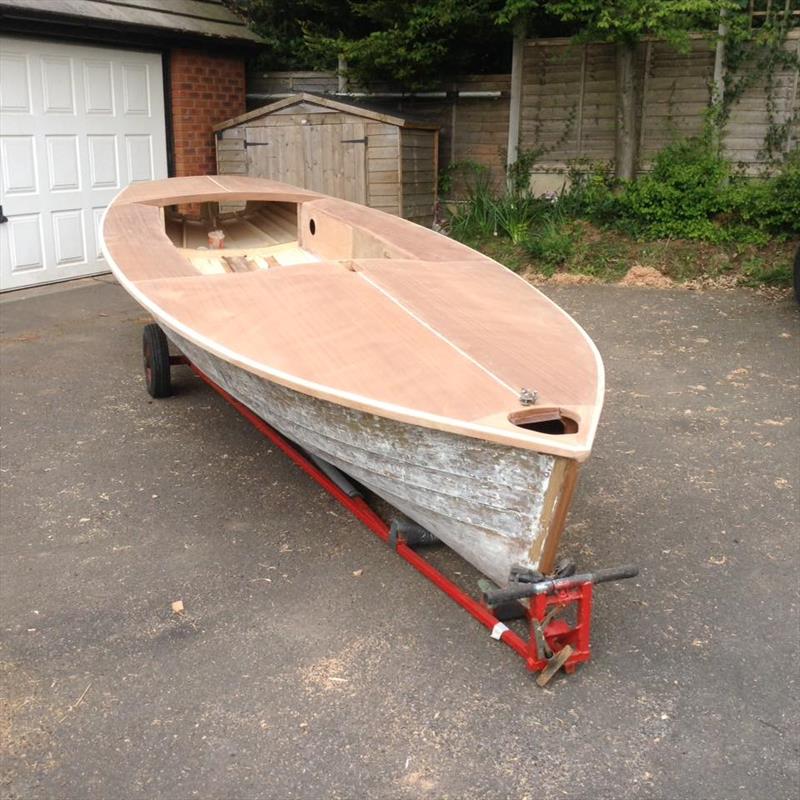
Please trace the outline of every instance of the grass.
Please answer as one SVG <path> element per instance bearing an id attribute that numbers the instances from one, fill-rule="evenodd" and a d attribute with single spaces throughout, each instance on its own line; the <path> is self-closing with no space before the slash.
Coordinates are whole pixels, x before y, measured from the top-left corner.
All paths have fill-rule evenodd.
<path id="1" fill-rule="evenodd" d="M 793 257 L 800 242 L 793 240 L 783 241 L 773 240 L 766 244 L 714 244 L 692 240 L 669 240 L 639 241 L 618 231 L 603 229 L 584 221 L 568 220 L 557 223 L 546 219 L 539 227 L 533 225 L 528 240 L 523 243 L 515 243 L 502 233 L 469 237 L 465 242 L 518 273 L 532 277 L 551 278 L 560 274 L 584 275 L 600 282 L 618 282 L 636 265 L 651 267 L 678 284 L 700 281 L 727 285 L 791 287 Z"/>

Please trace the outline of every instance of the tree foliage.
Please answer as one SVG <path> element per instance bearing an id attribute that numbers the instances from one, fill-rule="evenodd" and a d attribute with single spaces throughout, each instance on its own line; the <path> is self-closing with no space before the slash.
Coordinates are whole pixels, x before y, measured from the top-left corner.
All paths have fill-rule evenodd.
<path id="1" fill-rule="evenodd" d="M 467 71 L 475 63 L 492 63 L 498 49 L 504 50 L 498 31 L 492 23 L 491 14 L 497 4 L 491 0 L 432 0 L 415 3 L 399 3 L 392 0 L 368 0 L 353 4 L 357 13 L 371 22 L 374 29 L 366 37 L 349 39 L 344 37 L 327 45 L 332 48 L 339 47 L 358 78 L 396 81 L 412 88 L 419 88 L 434 83 L 444 75 Z"/>
<path id="2" fill-rule="evenodd" d="M 259 56 L 259 66 L 268 69 L 321 69 L 330 68 L 336 64 L 336 53 L 325 53 L 309 46 L 309 40 L 316 37 L 347 37 L 353 39 L 368 35 L 371 30 L 368 20 L 353 13 L 351 0 L 238 0 L 235 8 L 248 19 L 251 28 L 263 38 L 266 43 Z"/>
<path id="3" fill-rule="evenodd" d="M 537 0 L 239 0 L 238 7 L 248 18 L 253 29 L 269 44 L 261 58 L 261 66 L 267 68 L 335 68 L 339 56 L 345 56 L 351 77 L 363 84 L 386 81 L 401 84 L 408 89 L 419 89 L 434 85 L 447 76 L 468 72 L 507 72 L 510 66 L 510 25 L 521 17 L 530 18 L 539 34 L 569 33 L 558 20 L 546 14 Z"/>
<path id="4" fill-rule="evenodd" d="M 730 4 L 724 0 L 553 0 L 548 5 L 549 11 L 565 22 L 577 25 L 581 38 L 593 41 L 634 43 L 649 35 L 660 37 L 677 46 L 686 44 L 689 31 L 716 29 L 721 6 Z"/>

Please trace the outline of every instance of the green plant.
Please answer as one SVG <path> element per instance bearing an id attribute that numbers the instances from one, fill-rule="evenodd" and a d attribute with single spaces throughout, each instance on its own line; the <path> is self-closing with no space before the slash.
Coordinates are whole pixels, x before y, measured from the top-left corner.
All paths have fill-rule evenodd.
<path id="1" fill-rule="evenodd" d="M 743 264 L 739 283 L 746 286 L 756 287 L 760 285 L 783 286 L 789 286 L 792 282 L 792 268 L 788 262 L 775 264 L 767 263 L 760 257 L 753 257 Z"/>
<path id="2" fill-rule="evenodd" d="M 467 242 L 472 242 L 481 237 L 492 235 L 496 229 L 495 201 L 488 168 L 475 162 L 462 162 L 460 168 L 463 172 L 466 199 L 460 202 L 450 216 L 450 229 L 455 238 Z"/>
<path id="3" fill-rule="evenodd" d="M 568 168 L 569 187 L 558 200 L 559 212 L 570 217 L 587 219 L 600 226 L 612 227 L 639 239 L 692 239 L 718 243 L 765 246 L 773 237 L 785 237 L 800 233 L 800 150 L 791 153 L 775 176 L 757 179 L 734 174 L 731 165 L 719 152 L 711 135 L 707 133 L 701 137 L 675 142 L 664 149 L 655 157 L 651 172 L 631 182 L 616 182 L 603 164 L 575 162 Z"/>
<path id="4" fill-rule="evenodd" d="M 530 192 L 531 171 L 536 163 L 549 149 L 541 146 L 529 149 L 519 149 L 516 160 L 511 164 L 507 166 L 506 173 L 510 191 L 519 196 Z M 503 156 L 505 161 L 505 152 Z"/>
<path id="5" fill-rule="evenodd" d="M 727 200 L 729 215 L 739 224 L 777 235 L 800 234 L 800 151 L 795 151 L 784 163 L 779 173 L 770 179 L 753 179 L 739 178 L 732 182 L 727 190 Z"/>
<path id="6" fill-rule="evenodd" d="M 651 172 L 626 185 L 617 199 L 618 225 L 633 235 L 657 238 L 684 238 L 717 241 L 724 239 L 724 234 L 712 219 L 725 210 L 725 187 L 730 175 L 730 167 L 706 136 L 673 143 L 660 152 L 654 160 Z"/>
<path id="7" fill-rule="evenodd" d="M 457 239 L 473 243 L 488 236 L 505 236 L 517 245 L 526 239 L 532 223 L 543 216 L 548 204 L 543 200 L 536 198 L 527 191 L 509 191 L 501 195 L 495 193 L 488 168 L 475 162 L 467 161 L 452 164 L 440 175 L 440 184 L 452 190 L 457 178 L 463 183 L 465 199 L 457 204 L 450 217 L 450 230 Z"/>
<path id="8" fill-rule="evenodd" d="M 616 182 L 611 172 L 609 164 L 602 162 L 590 162 L 578 160 L 570 164 L 567 173 L 569 188 L 563 191 L 558 201 L 559 209 L 566 215 L 585 218 L 601 225 L 611 223 L 617 214 L 617 199 L 615 194 Z"/>
<path id="9" fill-rule="evenodd" d="M 772 228 L 794 234 L 800 234 L 800 150 L 795 149 L 786 160 L 780 173 L 773 179 L 769 201 L 766 211 Z"/>
<path id="10" fill-rule="evenodd" d="M 526 243 L 526 247 L 531 256 L 541 263 L 543 274 L 550 276 L 554 273 L 556 268 L 571 258 L 575 251 L 575 230 L 572 226 L 566 225 L 561 217 L 556 214 L 545 220 L 541 226 L 531 234 Z"/>
<path id="11" fill-rule="evenodd" d="M 546 212 L 546 202 L 527 194 L 508 194 L 494 200 L 493 209 L 495 220 L 494 234 L 502 233 L 509 237 L 513 243 L 518 244 L 522 243 L 528 238 L 528 234 L 533 222 L 543 218 Z"/>

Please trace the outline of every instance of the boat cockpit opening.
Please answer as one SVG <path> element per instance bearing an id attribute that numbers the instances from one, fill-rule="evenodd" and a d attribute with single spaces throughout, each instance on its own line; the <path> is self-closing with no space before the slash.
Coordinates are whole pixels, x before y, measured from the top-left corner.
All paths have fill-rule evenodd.
<path id="1" fill-rule="evenodd" d="M 193 265 L 202 274 L 217 274 L 246 272 L 320 261 L 319 257 L 298 246 L 298 208 L 296 203 L 248 201 L 244 202 L 209 202 L 201 204 L 200 213 L 189 214 L 174 206 L 165 209 L 164 220 L 166 232 L 173 244 Z"/>
<path id="2" fill-rule="evenodd" d="M 510 414 L 508 418 L 511 423 L 523 429 L 551 435 L 558 435 L 573 434 L 578 432 L 579 426 L 576 420 L 562 413 L 560 409 L 554 408 L 541 408 L 539 409 L 528 409 Z"/>

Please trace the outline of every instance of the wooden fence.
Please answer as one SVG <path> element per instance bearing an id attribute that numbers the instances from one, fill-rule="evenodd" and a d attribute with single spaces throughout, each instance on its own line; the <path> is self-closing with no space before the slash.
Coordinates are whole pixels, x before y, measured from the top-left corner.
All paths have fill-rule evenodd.
<path id="1" fill-rule="evenodd" d="M 564 39 L 528 40 L 523 63 L 522 119 L 520 142 L 522 149 L 541 148 L 545 150 L 533 170 L 542 176 L 556 175 L 577 159 L 610 162 L 614 154 L 615 124 L 615 53 L 613 45 L 599 44 L 578 45 Z M 693 38 L 685 54 L 660 41 L 647 41 L 639 47 L 639 157 L 642 170 L 669 142 L 701 132 L 710 104 L 714 64 L 713 39 Z M 763 147 L 769 124 L 766 88 L 763 79 L 753 83 L 733 105 L 722 143 L 730 159 L 755 174 L 765 166 Z M 797 146 L 798 72 L 786 69 L 776 75 L 772 94 L 774 120 L 779 123 L 795 117 L 794 131 L 785 147 Z M 785 46 L 800 53 L 800 31 L 794 31 Z"/>
<path id="2" fill-rule="evenodd" d="M 569 166 L 578 160 L 612 162 L 614 153 L 615 119 L 615 54 L 613 44 L 577 44 L 567 39 L 529 39 L 524 49 L 520 143 L 522 150 L 542 150 L 533 169 L 533 187 L 540 191 L 559 188 Z M 496 182 L 503 180 L 508 131 L 510 76 L 504 75 L 463 76 L 433 92 L 406 96 L 389 86 L 370 86 L 368 91 L 349 93 L 346 99 L 441 125 L 439 165 L 468 159 L 485 165 Z M 639 48 L 641 82 L 640 86 L 639 145 L 641 169 L 646 170 L 654 155 L 673 140 L 699 133 L 710 104 L 714 62 L 714 39 L 697 37 L 692 39 L 688 51 L 682 54 L 662 41 L 645 41 Z M 764 169 L 763 145 L 769 126 L 767 91 L 763 79 L 752 84 L 733 107 L 722 144 L 731 159 L 753 174 Z M 339 80 L 334 72 L 285 72 L 249 75 L 248 100 L 251 108 L 296 91 L 337 94 Z M 798 72 L 786 69 L 776 75 L 772 95 L 774 121 L 795 120 L 786 148 L 798 146 Z M 791 31 L 785 47 L 800 54 L 800 30 Z"/>

